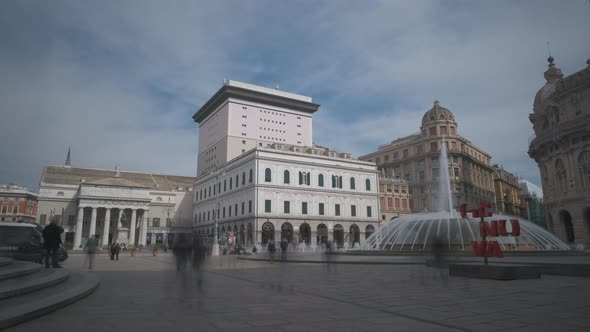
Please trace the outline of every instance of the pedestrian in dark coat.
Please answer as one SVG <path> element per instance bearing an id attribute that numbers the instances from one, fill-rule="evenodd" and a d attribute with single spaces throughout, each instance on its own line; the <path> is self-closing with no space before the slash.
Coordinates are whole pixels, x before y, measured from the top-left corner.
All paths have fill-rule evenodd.
<path id="1" fill-rule="evenodd" d="M 43 232 L 44 244 L 44 248 L 47 252 L 45 256 L 45 264 L 46 268 L 50 268 L 49 261 L 49 256 L 53 257 L 52 258 L 52 266 L 55 268 L 61 268 L 58 261 L 58 252 L 59 248 L 62 243 L 61 238 L 61 233 L 63 233 L 63 229 L 57 225 L 57 219 L 54 219 L 49 225 L 44 228 Z"/>
<path id="2" fill-rule="evenodd" d="M 288 243 L 287 239 L 283 239 L 281 242 L 280 246 L 281 248 L 281 262 L 287 263 L 287 257 Z"/>

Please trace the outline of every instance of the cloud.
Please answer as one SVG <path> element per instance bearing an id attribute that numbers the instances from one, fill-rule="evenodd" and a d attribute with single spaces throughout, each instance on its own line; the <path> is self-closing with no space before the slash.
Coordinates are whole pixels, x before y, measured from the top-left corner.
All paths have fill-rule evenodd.
<path id="1" fill-rule="evenodd" d="M 74 166 L 113 168 L 116 163 L 126 170 L 195 175 L 198 129 L 190 116 L 219 88 L 224 77 L 309 95 L 322 105 L 314 120 L 315 142 L 359 155 L 376 150 L 379 145 L 418 131 L 421 117 L 436 97 L 456 114 L 461 134 L 492 154 L 495 162 L 539 185 L 538 169 L 525 152 L 532 130 L 528 120 L 534 94 L 544 83 L 546 40 L 550 40 L 557 63 L 566 74 L 581 69 L 590 52 L 587 40 L 589 6 L 586 1 L 556 2 L 471 2 L 387 1 L 289 2 L 260 1 L 252 2 L 219 1 L 204 3 L 176 1 L 167 5 L 157 1 L 127 2 L 107 1 L 88 3 L 73 1 L 36 2 L 24 1 L 0 3 L 0 38 L 4 47 L 0 55 L 0 154 L 2 158 L 0 181 L 36 186 L 43 164 L 63 164 L 68 145 L 72 147 Z"/>

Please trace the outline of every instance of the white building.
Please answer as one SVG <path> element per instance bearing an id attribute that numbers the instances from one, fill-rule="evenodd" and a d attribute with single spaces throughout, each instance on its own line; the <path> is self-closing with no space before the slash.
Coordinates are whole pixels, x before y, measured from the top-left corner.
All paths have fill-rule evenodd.
<path id="1" fill-rule="evenodd" d="M 312 114 L 320 107 L 307 97 L 233 81 L 228 81 L 192 118 L 200 123 L 198 175 L 195 185 L 193 210 L 195 231 L 204 236 L 214 236 L 216 223 L 223 244 L 227 239 L 229 232 L 233 232 L 238 243 L 249 245 L 256 243 L 266 244 L 269 239 L 278 240 L 285 238 L 296 244 L 303 243 L 313 246 L 331 240 L 344 247 L 362 243 L 377 227 L 379 214 L 378 197 L 378 174 L 374 163 L 359 161 L 349 155 L 312 145 Z"/>
<path id="2" fill-rule="evenodd" d="M 101 246 L 116 242 L 128 245 L 136 245 L 165 244 L 172 240 L 174 233 L 191 231 L 192 217 L 192 188 L 195 178 L 191 177 L 133 172 L 120 172 L 116 170 L 81 168 L 66 166 L 45 166 L 41 175 L 37 219 L 41 225 L 47 224 L 48 216 L 56 217 L 65 231 L 65 242 L 75 249 L 79 249 L 84 240 L 95 234 L 99 235 Z"/>

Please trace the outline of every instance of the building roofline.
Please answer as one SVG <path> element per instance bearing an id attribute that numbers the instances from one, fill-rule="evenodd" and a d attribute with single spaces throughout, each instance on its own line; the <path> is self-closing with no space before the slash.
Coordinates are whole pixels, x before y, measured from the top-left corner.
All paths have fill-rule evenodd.
<path id="1" fill-rule="evenodd" d="M 229 98 L 233 98 L 266 104 L 295 110 L 312 114 L 318 110 L 320 105 L 312 102 L 310 97 L 308 101 L 297 98 L 303 96 L 289 93 L 277 94 L 271 94 L 268 88 L 258 87 L 261 89 L 248 88 L 257 86 L 244 83 L 237 84 L 230 81 L 222 86 L 216 93 L 205 102 L 192 117 L 194 121 L 200 123 L 218 108 L 223 102 Z"/>

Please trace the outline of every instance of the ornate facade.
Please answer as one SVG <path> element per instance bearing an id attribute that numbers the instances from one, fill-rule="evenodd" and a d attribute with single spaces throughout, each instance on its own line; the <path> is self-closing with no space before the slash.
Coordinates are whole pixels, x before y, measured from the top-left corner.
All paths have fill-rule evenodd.
<path id="1" fill-rule="evenodd" d="M 491 156 L 465 138 L 458 134 L 458 125 L 454 116 L 448 109 L 441 106 L 436 100 L 433 107 L 424 114 L 419 133 L 398 139 L 382 146 L 375 152 L 359 157 L 359 159 L 376 163 L 379 169 L 387 176 L 406 179 L 412 191 L 415 211 L 432 211 L 437 209 L 439 176 L 441 171 L 439 161 L 441 148 L 444 138 L 447 145 L 452 196 L 455 207 L 464 202 L 471 206 L 476 206 L 481 201 L 495 202 L 493 179 L 493 169 L 491 165 Z"/>
<path id="2" fill-rule="evenodd" d="M 537 162 L 541 173 L 547 228 L 562 240 L 572 244 L 590 244 L 590 59 L 585 63 L 589 66 L 565 78 L 554 62 L 553 56 L 548 58 L 549 68 L 543 73 L 547 83 L 539 90 L 534 99 L 533 112 L 529 115 L 535 134 L 530 140 L 529 155 Z"/>
<path id="3" fill-rule="evenodd" d="M 522 217 L 526 219 L 527 213 L 526 209 L 521 199 L 521 190 L 518 178 L 509 172 L 508 172 L 501 167 L 494 165 L 494 183 L 496 200 L 495 202 L 494 211 L 498 213 Z"/>
<path id="4" fill-rule="evenodd" d="M 86 239 L 96 234 L 100 236 L 100 244 L 104 246 L 116 242 L 130 246 L 141 246 L 159 243 L 164 244 L 173 239 L 173 234 L 179 232 L 190 232 L 191 216 L 192 186 L 195 178 L 179 176 L 129 172 L 121 172 L 114 170 L 79 168 L 67 166 L 45 166 L 41 176 L 38 212 L 38 223 L 44 226 L 51 216 L 57 217 L 59 223 L 65 230 L 65 242 L 75 249 L 79 249 Z"/>
<path id="5" fill-rule="evenodd" d="M 412 213 L 414 206 L 412 187 L 411 189 L 408 184 L 407 180 L 400 178 L 394 178 L 380 173 L 379 180 L 380 219 L 380 222 L 386 222 L 403 214 L 407 214 Z"/>
<path id="6" fill-rule="evenodd" d="M 37 201 L 38 194 L 30 191 L 27 187 L 22 187 L 10 184 L 11 185 L 0 185 L 0 221 L 6 221 L 15 222 L 17 221 L 34 222 L 36 218 L 38 199 Z"/>

